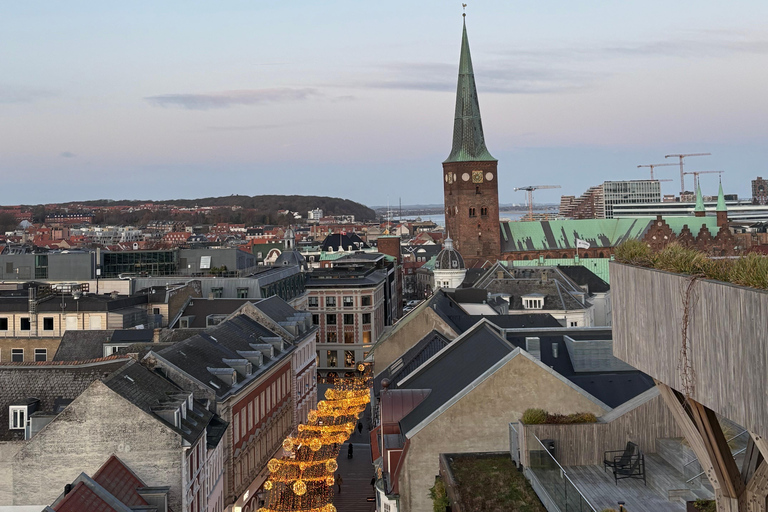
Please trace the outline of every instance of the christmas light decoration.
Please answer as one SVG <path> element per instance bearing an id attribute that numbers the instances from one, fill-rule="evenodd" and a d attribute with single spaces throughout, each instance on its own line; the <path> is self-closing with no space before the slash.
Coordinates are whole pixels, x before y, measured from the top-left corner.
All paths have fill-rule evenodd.
<path id="1" fill-rule="evenodd" d="M 289 456 L 270 460 L 267 465 L 270 475 L 263 488 L 268 492 L 265 506 L 257 512 L 283 512 L 287 511 L 316 512 L 336 512 L 336 508 L 332 503 L 334 485 L 336 481 L 335 474 L 339 467 L 336 460 L 341 446 L 354 432 L 360 415 L 365 409 L 370 400 L 370 373 L 364 365 L 359 376 L 341 380 L 324 394 L 325 400 L 318 402 L 316 409 L 309 411 L 306 423 L 298 425 L 297 432 L 285 439 L 281 446 Z"/>

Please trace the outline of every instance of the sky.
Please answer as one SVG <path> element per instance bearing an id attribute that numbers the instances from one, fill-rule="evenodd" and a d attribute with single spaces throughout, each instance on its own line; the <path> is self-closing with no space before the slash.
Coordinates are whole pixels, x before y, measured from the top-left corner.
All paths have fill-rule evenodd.
<path id="1" fill-rule="evenodd" d="M 462 22 L 462 3 L 433 0 L 376 2 L 362 1 L 165 1 L 99 2 L 91 0 L 16 2 L 0 1 L 0 164 L 0 204 L 32 204 L 94 199 L 163 199 L 266 194 L 326 195 L 351 199 L 369 205 L 442 203 L 442 162 L 450 153 Z M 499 163 L 500 202 L 525 202 L 525 194 L 512 189 L 530 185 L 561 185 L 561 189 L 537 191 L 534 201 L 558 203 L 561 194 L 577 195 L 606 179 L 646 179 L 648 171 L 636 165 L 675 162 L 666 154 L 710 152 L 711 156 L 686 159 L 686 170 L 721 170 L 725 191 L 749 198 L 752 178 L 768 175 L 768 2 L 761 0 L 527 1 L 469 1 L 466 20 L 487 146 Z M 664 193 L 679 192 L 679 168 L 656 168 Z M 717 174 L 701 175 L 703 194 L 717 194 Z"/>

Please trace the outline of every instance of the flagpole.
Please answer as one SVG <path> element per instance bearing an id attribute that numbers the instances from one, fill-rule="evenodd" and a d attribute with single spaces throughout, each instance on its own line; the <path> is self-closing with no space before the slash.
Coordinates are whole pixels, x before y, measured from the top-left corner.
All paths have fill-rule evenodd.
<path id="1" fill-rule="evenodd" d="M 576 251 L 576 259 L 578 262 L 579 254 L 579 250 L 578 239 L 579 238 L 575 237 Z"/>

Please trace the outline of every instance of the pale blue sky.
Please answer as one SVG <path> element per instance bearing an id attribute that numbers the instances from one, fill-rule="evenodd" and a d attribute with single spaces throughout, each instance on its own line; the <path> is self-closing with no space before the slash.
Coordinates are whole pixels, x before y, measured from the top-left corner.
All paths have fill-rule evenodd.
<path id="1" fill-rule="evenodd" d="M 0 204 L 34 203 L 97 198 L 184 198 L 234 194 L 311 194 L 339 196 L 370 204 L 442 203 L 441 163 L 450 150 L 461 27 L 461 2 L 275 1 L 70 2 L 0 2 L 0 170 L 4 177 Z M 536 201 L 558 202 L 560 193 L 577 194 L 607 179 L 647 177 L 636 165 L 663 162 L 665 153 L 711 152 L 714 156 L 689 160 L 689 170 L 722 170 L 726 192 L 749 196 L 750 179 L 768 172 L 768 1 L 570 1 L 565 0 L 475 2 L 469 4 L 467 22 L 488 148 L 499 161 L 501 202 L 524 201 L 524 193 L 511 191 L 514 186 L 560 184 L 563 189 L 536 193 Z M 670 166 L 657 172 L 676 181 L 661 184 L 667 194 L 680 190 L 676 169 Z M 716 193 L 718 183 L 713 175 L 701 179 L 704 193 Z"/>

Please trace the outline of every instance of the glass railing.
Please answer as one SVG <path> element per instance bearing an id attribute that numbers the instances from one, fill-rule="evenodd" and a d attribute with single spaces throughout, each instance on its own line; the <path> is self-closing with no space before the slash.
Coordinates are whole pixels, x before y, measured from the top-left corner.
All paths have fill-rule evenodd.
<path id="1" fill-rule="evenodd" d="M 581 493 L 573 483 L 567 473 L 548 450 L 546 445 L 531 432 L 527 432 L 526 439 L 528 455 L 528 468 L 536 479 L 539 485 L 547 494 L 549 499 L 559 508 L 560 512 L 598 512 Z"/>

